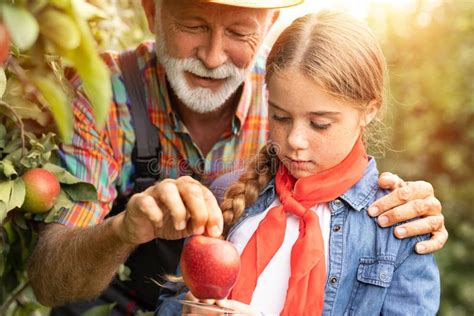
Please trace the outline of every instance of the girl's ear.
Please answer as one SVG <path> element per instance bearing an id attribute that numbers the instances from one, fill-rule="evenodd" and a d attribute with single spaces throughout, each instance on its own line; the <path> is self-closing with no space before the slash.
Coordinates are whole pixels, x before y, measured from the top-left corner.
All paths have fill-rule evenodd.
<path id="1" fill-rule="evenodd" d="M 360 122 L 361 126 L 361 127 L 365 127 L 369 125 L 372 120 L 374 119 L 377 114 L 380 107 L 380 104 L 378 100 L 374 99 L 370 101 L 369 102 L 366 107 Z"/>

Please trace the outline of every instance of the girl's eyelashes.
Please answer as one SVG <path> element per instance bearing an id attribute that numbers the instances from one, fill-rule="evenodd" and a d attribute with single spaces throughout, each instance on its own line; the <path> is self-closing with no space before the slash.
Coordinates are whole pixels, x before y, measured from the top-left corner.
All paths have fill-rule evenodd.
<path id="1" fill-rule="evenodd" d="M 287 123 L 291 122 L 292 118 L 291 117 L 283 116 L 279 116 L 275 114 L 272 114 L 271 116 L 272 120 L 273 120 L 280 123 Z M 314 121 L 310 121 L 310 124 L 311 128 L 318 130 L 324 130 L 328 129 L 331 125 L 330 123 L 323 124 L 312 122 Z"/>
<path id="2" fill-rule="evenodd" d="M 275 115 L 277 114 L 272 114 L 271 118 L 276 121 L 279 122 L 285 123 L 283 122 L 288 122 L 292 119 L 289 117 L 281 116 Z"/>
<path id="3" fill-rule="evenodd" d="M 324 124 L 319 124 L 311 121 L 310 124 L 312 128 L 319 130 L 325 130 L 329 128 L 331 124 L 330 123 Z"/>

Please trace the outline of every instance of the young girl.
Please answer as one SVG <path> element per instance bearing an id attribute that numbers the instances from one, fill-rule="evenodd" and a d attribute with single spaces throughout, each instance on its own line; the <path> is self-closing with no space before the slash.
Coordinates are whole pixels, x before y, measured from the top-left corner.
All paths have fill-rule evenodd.
<path id="1" fill-rule="evenodd" d="M 227 237 L 241 253 L 242 268 L 239 278 L 228 299 L 216 303 L 243 313 L 293 315 L 364 315 L 434 315 L 438 309 L 440 288 L 438 271 L 432 255 L 416 255 L 413 249 L 418 238 L 399 240 L 394 237 L 392 228 L 380 228 L 374 219 L 367 214 L 368 205 L 386 193 L 377 187 L 378 172 L 374 158 L 366 156 L 365 140 L 370 136 L 368 132 L 383 104 L 386 61 L 370 29 L 358 21 L 340 13 L 324 12 L 305 16 L 297 20 L 281 34 L 268 57 L 266 78 L 269 92 L 270 142 L 261 152 L 252 165 L 226 193 L 222 205 L 225 222 L 230 228 Z"/>

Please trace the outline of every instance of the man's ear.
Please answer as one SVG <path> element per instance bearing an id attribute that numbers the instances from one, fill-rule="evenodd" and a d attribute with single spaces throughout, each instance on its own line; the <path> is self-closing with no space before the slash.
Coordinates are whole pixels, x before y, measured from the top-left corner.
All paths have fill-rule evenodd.
<path id="1" fill-rule="evenodd" d="M 280 15 L 280 10 L 278 9 L 274 9 L 272 13 L 272 16 L 270 24 L 269 29 L 273 26 L 279 17 Z"/>
<path id="2" fill-rule="evenodd" d="M 374 119 L 378 112 L 380 107 L 380 101 L 375 99 L 374 99 L 370 101 L 369 102 L 366 107 L 362 118 L 361 119 L 361 127 L 365 127 L 369 125 L 372 120 Z"/>
<path id="3" fill-rule="evenodd" d="M 147 20 L 149 28 L 149 29 L 153 34 L 155 31 L 155 25 L 156 11 L 156 7 L 155 0 L 142 0 L 142 4 Z"/>

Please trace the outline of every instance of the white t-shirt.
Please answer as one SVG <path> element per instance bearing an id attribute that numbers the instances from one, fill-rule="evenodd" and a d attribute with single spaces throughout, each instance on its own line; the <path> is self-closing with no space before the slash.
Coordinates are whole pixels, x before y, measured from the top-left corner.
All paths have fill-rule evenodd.
<path id="1" fill-rule="evenodd" d="M 291 251 L 293 246 L 299 235 L 299 218 L 295 215 L 287 213 L 287 225 L 284 240 L 282 245 L 259 277 L 256 287 L 251 300 L 251 305 L 260 311 L 269 314 L 279 314 L 283 308 L 287 291 L 289 278 L 291 273 L 290 267 Z M 240 255 L 260 223 L 270 209 L 281 204 L 278 197 L 265 211 L 257 215 L 250 217 L 229 236 L 229 240 L 235 245 Z M 310 208 L 318 215 L 324 241 L 326 264 L 326 269 L 328 264 L 328 245 L 330 230 L 330 223 L 331 213 L 327 203 L 322 203 Z"/>

